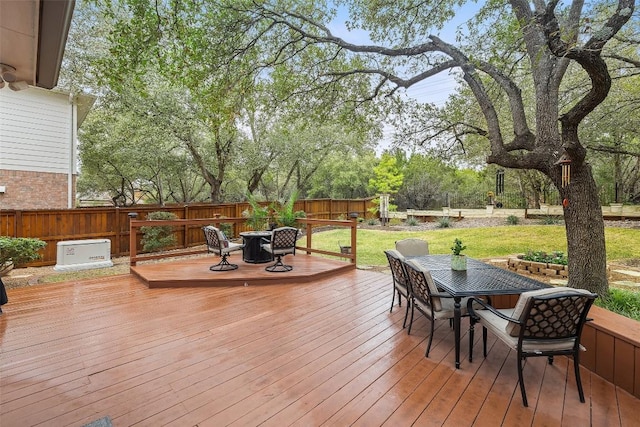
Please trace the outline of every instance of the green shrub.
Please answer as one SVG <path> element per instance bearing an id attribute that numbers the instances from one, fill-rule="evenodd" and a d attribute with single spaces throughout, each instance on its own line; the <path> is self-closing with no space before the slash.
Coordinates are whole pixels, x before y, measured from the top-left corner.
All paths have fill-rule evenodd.
<path id="1" fill-rule="evenodd" d="M 142 242 L 144 252 L 157 252 L 173 246 L 177 246 L 177 240 L 175 235 L 173 226 L 145 226 L 140 228 L 143 235 Z M 174 220 L 178 218 L 174 213 L 159 211 L 149 213 L 146 218 L 148 220 Z"/>
<path id="2" fill-rule="evenodd" d="M 269 207 L 271 212 L 275 213 L 275 219 L 278 227 L 299 227 L 298 219 L 307 217 L 305 211 L 294 211 L 295 203 L 298 197 L 298 191 L 296 190 L 291 193 L 289 198 L 285 201 L 277 201 L 272 203 Z"/>
<path id="3" fill-rule="evenodd" d="M 507 224 L 510 225 L 518 225 L 519 223 L 519 219 L 517 216 L 513 215 L 509 215 L 506 220 Z"/>
<path id="4" fill-rule="evenodd" d="M 46 242 L 36 238 L 17 238 L 5 236 L 0 236 L 0 267 L 13 263 L 16 266 L 36 260 L 41 257 L 38 251 L 46 246 Z"/>
<path id="5" fill-rule="evenodd" d="M 411 216 L 409 217 L 408 217 L 406 221 L 406 225 L 411 226 L 418 226 L 419 224 L 419 222 L 415 217 Z"/>
<path id="6" fill-rule="evenodd" d="M 549 215 L 548 215 L 541 219 L 541 224 L 546 225 L 555 225 L 559 223 L 560 221 L 557 217 Z"/>
<path id="7" fill-rule="evenodd" d="M 389 225 L 394 226 L 400 226 L 403 224 L 402 219 L 398 218 L 390 218 L 389 221 Z"/>
<path id="8" fill-rule="evenodd" d="M 375 226 L 379 224 L 379 223 L 378 219 L 374 218 L 375 217 L 371 217 L 367 219 L 367 224 L 371 226 Z"/>
<path id="9" fill-rule="evenodd" d="M 450 218 L 445 216 L 446 217 L 442 217 L 437 220 L 437 227 L 440 228 L 449 228 L 451 225 Z"/>
<path id="10" fill-rule="evenodd" d="M 596 299 L 595 304 L 601 307 L 624 316 L 640 321 L 640 294 L 629 290 L 614 288 L 610 288 L 608 296 L 605 298 L 600 298 Z"/>
<path id="11" fill-rule="evenodd" d="M 233 230 L 233 224 L 231 223 L 220 223 L 219 225 L 219 229 L 229 238 L 230 238 L 234 237 Z"/>
<path id="12" fill-rule="evenodd" d="M 558 264 L 563 265 L 567 265 L 567 258 L 563 252 L 557 251 L 553 251 L 549 253 L 542 251 L 535 251 L 529 250 L 522 256 L 520 258 L 527 261 L 532 261 L 536 262 Z"/>
<path id="13" fill-rule="evenodd" d="M 251 229 L 256 231 L 265 230 L 267 227 L 269 219 L 270 211 L 269 207 L 260 205 L 253 195 L 249 192 L 247 195 L 247 201 L 251 207 L 245 210 L 241 213 L 242 217 L 247 218 L 247 224 Z"/>

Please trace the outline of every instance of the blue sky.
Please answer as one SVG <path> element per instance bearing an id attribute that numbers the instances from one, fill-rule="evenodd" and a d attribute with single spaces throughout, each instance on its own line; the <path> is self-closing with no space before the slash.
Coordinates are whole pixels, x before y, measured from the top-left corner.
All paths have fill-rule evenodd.
<path id="1" fill-rule="evenodd" d="M 455 89 L 456 83 L 453 77 L 447 72 L 443 72 L 413 86 L 407 90 L 406 95 L 421 102 L 427 102 L 435 104 L 437 106 L 443 106 L 446 102 L 449 96 Z M 370 44 L 372 43 L 367 32 L 362 30 L 349 31 L 345 26 L 345 22 L 348 18 L 348 10 L 344 7 L 340 7 L 336 18 L 330 23 L 329 27 L 333 34 L 355 44 Z M 456 28 L 470 19 L 479 9 L 480 5 L 473 3 L 469 3 L 461 8 L 452 21 L 442 30 L 436 33 L 440 37 L 446 41 L 454 42 Z M 378 153 L 388 147 L 393 133 L 393 128 L 389 125 L 384 125 L 384 139 L 378 148 Z"/>

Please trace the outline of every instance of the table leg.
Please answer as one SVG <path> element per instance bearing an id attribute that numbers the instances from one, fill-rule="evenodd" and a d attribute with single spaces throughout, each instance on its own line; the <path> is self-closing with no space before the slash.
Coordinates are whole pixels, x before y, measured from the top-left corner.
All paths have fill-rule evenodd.
<path id="1" fill-rule="evenodd" d="M 454 297 L 454 328 L 455 350 L 455 365 L 456 369 L 460 369 L 460 340 L 461 306 L 461 297 Z"/>

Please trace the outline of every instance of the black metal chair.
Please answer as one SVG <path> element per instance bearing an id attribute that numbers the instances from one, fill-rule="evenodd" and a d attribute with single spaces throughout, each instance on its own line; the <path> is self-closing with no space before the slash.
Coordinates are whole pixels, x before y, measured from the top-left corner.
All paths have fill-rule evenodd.
<path id="1" fill-rule="evenodd" d="M 396 250 L 386 250 L 385 253 L 389 263 L 393 281 L 393 293 L 390 311 L 392 313 L 396 295 L 398 296 L 398 306 L 401 307 L 402 301 L 402 297 L 404 297 L 406 301 L 406 306 L 405 315 L 403 323 L 403 328 L 405 328 L 411 304 L 410 299 L 409 283 L 406 272 L 403 265 L 404 257 Z"/>
<path id="2" fill-rule="evenodd" d="M 438 289 L 433 279 L 429 270 L 412 260 L 405 260 L 403 263 L 408 279 L 411 301 L 411 316 L 408 329 L 408 334 L 410 334 L 414 315 L 414 309 L 416 309 L 430 320 L 430 334 L 425 356 L 428 358 L 435 328 L 435 321 L 448 318 L 450 326 L 453 326 L 454 310 L 454 300 L 451 295 Z M 468 297 L 461 299 L 461 316 L 468 316 L 467 309 L 467 303 Z"/>
<path id="3" fill-rule="evenodd" d="M 523 361 L 528 357 L 548 357 L 549 364 L 552 364 L 554 355 L 565 355 L 573 357 L 575 375 L 580 401 L 585 402 L 580 376 L 579 353 L 585 348 L 580 345 L 581 332 L 586 321 L 588 312 L 597 295 L 585 290 L 565 287 L 559 287 L 526 292 L 521 295 L 514 309 L 496 309 L 483 301 L 473 298 L 468 301 L 468 308 L 471 318 L 469 336 L 470 343 L 469 358 L 470 363 L 473 356 L 474 324 L 479 323 L 483 326 L 483 353 L 486 358 L 487 351 L 487 329 L 516 352 L 518 376 L 523 404 L 526 408 L 528 404 L 523 378 Z M 485 309 L 477 309 L 478 305 Z"/>
<path id="4" fill-rule="evenodd" d="M 236 243 L 229 241 L 221 230 L 212 226 L 206 226 L 202 228 L 204 234 L 208 251 L 217 254 L 222 257 L 221 261 L 217 264 L 211 266 L 210 271 L 223 271 L 234 270 L 238 268 L 238 265 L 230 263 L 227 258 L 233 251 L 241 250 L 244 246 L 243 244 Z"/>
<path id="5" fill-rule="evenodd" d="M 271 253 L 276 259 L 275 263 L 265 268 L 266 271 L 273 272 L 285 272 L 290 271 L 294 268 L 290 265 L 285 265 L 282 261 L 282 257 L 288 254 L 292 254 L 295 255 L 295 246 L 298 235 L 298 229 L 291 227 L 281 227 L 273 230 L 270 242 L 262 245 L 263 249 Z"/>

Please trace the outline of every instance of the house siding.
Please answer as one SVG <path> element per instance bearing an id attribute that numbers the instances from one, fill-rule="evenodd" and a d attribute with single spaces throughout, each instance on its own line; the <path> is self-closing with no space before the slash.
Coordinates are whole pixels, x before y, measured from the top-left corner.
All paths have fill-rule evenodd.
<path id="1" fill-rule="evenodd" d="M 58 173 L 68 174 L 71 163 L 72 117 L 68 95 L 43 91 L 34 89 L 18 92 L 4 90 L 0 92 L 0 169 Z"/>
<path id="2" fill-rule="evenodd" d="M 75 173 L 75 165 L 73 145 L 74 137 L 74 106 L 70 103 L 68 94 L 52 92 L 36 88 L 17 92 L 0 89 L 0 186 L 5 186 L 5 192 L 0 194 L 0 209 L 57 209 L 70 207 L 68 202 L 75 199 L 74 185 L 72 185 L 72 194 L 69 195 L 69 174 Z M 75 175 L 71 181 L 75 184 Z"/>

